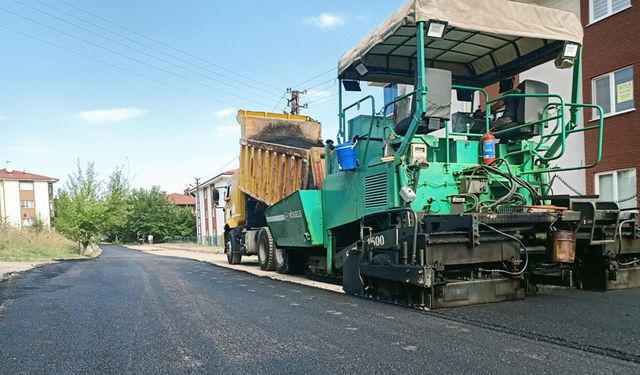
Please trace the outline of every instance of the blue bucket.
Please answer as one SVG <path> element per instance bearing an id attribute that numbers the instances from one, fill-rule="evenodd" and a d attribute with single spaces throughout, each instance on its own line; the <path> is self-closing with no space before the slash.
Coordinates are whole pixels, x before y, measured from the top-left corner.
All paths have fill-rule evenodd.
<path id="1" fill-rule="evenodd" d="M 355 149 L 355 143 L 351 142 L 347 142 L 336 146 L 335 151 L 337 154 L 338 162 L 340 166 L 343 171 L 347 171 L 354 170 L 358 167 L 357 152 Z"/>

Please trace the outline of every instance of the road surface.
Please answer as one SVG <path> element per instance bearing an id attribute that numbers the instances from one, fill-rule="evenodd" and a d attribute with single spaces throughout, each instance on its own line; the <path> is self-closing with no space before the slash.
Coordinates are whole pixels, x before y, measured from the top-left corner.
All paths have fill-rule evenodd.
<path id="1" fill-rule="evenodd" d="M 606 293 L 553 289 L 523 301 L 431 312 L 422 312 L 330 292 L 263 278 L 191 260 L 156 256 L 115 246 L 106 246 L 98 260 L 61 263 L 39 267 L 0 284 L 0 374 L 68 373 L 147 374 L 201 373 L 212 374 L 268 373 L 279 374 L 350 373 L 640 373 L 640 290 Z"/>

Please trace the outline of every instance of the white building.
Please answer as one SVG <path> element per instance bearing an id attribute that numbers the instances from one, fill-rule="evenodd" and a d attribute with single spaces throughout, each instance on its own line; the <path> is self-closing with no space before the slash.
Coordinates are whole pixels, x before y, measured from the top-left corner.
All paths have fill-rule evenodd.
<path id="1" fill-rule="evenodd" d="M 195 195 L 196 201 L 196 222 L 198 243 L 210 245 L 222 245 L 225 221 L 224 218 L 224 209 L 226 194 L 226 188 L 230 179 L 237 170 L 230 170 L 221 173 L 203 183 L 199 183 L 197 187 L 194 188 L 189 192 Z"/>
<path id="2" fill-rule="evenodd" d="M 572 69 L 557 69 L 552 61 L 520 74 L 520 81 L 527 79 L 542 81 L 549 84 L 549 92 L 561 95 L 565 100 L 570 101 L 571 97 Z M 579 132 L 573 134 L 567 138 L 567 148 L 565 153 L 553 166 L 558 166 L 564 168 L 580 166 L 585 165 L 585 156 L 584 133 Z M 571 12 L 581 19 L 580 5 L 580 0 L 516 0 L 520 2 L 534 4 Z M 572 171 L 562 172 L 558 175 L 576 190 L 584 194 L 587 192 L 586 185 L 585 169 Z M 552 187 L 554 194 L 567 194 L 576 195 L 567 186 L 560 181 L 556 179 Z M 583 125 L 581 112 L 579 122 Z M 578 101 L 581 101 L 582 96 L 580 91 Z"/>
<path id="3" fill-rule="evenodd" d="M 4 169 L 0 169 L 0 221 L 16 227 L 24 227 L 31 226 L 36 219 L 42 220 L 46 226 L 50 226 L 53 213 L 53 185 L 58 179 L 31 173 L 15 171 L 9 168 Z"/>

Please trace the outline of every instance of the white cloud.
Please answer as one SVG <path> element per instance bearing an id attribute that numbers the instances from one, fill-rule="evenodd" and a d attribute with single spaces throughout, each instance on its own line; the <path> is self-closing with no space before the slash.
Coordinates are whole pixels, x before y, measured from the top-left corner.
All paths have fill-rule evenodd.
<path id="1" fill-rule="evenodd" d="M 8 117 L 0 115 L 0 121 L 4 121 L 8 120 Z"/>
<path id="2" fill-rule="evenodd" d="M 235 136 L 239 137 L 240 135 L 240 126 L 238 125 L 221 125 L 223 126 L 218 126 L 214 127 L 214 131 L 212 135 L 212 138 L 216 139 L 224 137 Z"/>
<path id="3" fill-rule="evenodd" d="M 347 19 L 345 16 L 338 14 L 326 13 L 324 12 L 316 16 L 307 17 L 303 18 L 303 24 L 317 27 L 324 31 L 328 31 L 337 28 L 341 26 L 345 23 Z"/>
<path id="4" fill-rule="evenodd" d="M 235 108 L 231 107 L 227 108 L 225 108 L 214 112 L 215 117 L 222 118 L 228 117 L 234 114 L 235 112 Z"/>
<path id="5" fill-rule="evenodd" d="M 119 122 L 130 120 L 144 115 L 147 111 L 143 109 L 132 107 L 126 108 L 117 108 L 102 110 L 97 110 L 85 111 L 77 113 L 76 116 L 87 122 L 94 123 Z"/>

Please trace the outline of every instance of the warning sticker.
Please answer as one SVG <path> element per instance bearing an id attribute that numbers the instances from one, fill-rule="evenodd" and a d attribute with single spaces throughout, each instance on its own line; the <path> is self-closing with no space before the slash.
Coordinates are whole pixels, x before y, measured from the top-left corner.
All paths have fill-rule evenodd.
<path id="1" fill-rule="evenodd" d="M 627 82 L 621 83 L 616 86 L 616 99 L 617 103 L 623 103 L 628 101 L 633 100 L 633 81 L 631 81 Z"/>

